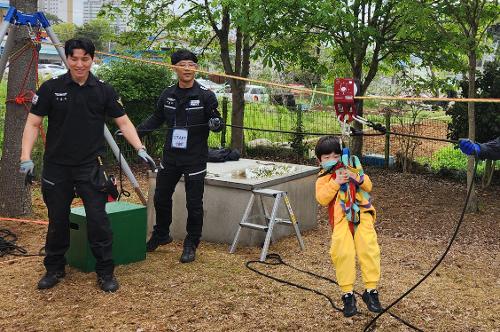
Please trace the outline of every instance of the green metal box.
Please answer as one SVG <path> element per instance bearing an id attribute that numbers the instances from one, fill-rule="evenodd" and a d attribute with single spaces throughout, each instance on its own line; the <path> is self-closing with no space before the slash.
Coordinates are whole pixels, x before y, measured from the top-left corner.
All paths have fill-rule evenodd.
<path id="1" fill-rule="evenodd" d="M 125 264 L 140 261 L 146 259 L 146 242 L 147 216 L 146 207 L 141 205 L 124 202 L 111 202 L 106 204 L 106 209 L 113 233 L 113 257 L 115 265 Z M 85 272 L 90 272 L 95 270 L 95 259 L 90 249 L 87 237 L 87 227 L 85 210 L 83 206 L 71 209 L 70 220 L 70 247 L 66 254 L 66 258 L 69 265 L 77 268 Z"/>

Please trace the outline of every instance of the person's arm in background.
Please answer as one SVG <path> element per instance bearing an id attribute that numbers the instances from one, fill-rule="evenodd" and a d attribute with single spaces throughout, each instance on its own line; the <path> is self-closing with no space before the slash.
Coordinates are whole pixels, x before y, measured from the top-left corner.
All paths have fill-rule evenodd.
<path id="1" fill-rule="evenodd" d="M 217 109 L 218 107 L 218 102 L 215 94 L 212 92 L 207 95 L 205 103 L 205 110 L 209 129 L 214 132 L 218 132 L 222 131 L 224 125 L 223 120 L 220 114 Z"/>
<path id="2" fill-rule="evenodd" d="M 112 86 L 108 85 L 104 88 L 108 89 L 105 95 L 109 96 L 106 108 L 106 114 L 113 118 L 121 133 L 130 144 L 136 149 L 137 153 L 145 162 L 149 164 L 152 170 L 156 169 L 156 165 L 153 159 L 148 154 L 138 135 L 135 127 L 126 114 L 120 99 L 118 95 Z"/>
<path id="3" fill-rule="evenodd" d="M 483 144 L 479 144 L 480 146 L 480 150 L 478 154 L 479 159 L 499 160 L 500 158 L 500 137 L 497 137 L 497 139 L 487 142 Z"/>
<path id="4" fill-rule="evenodd" d="M 468 139 L 460 139 L 459 144 L 461 151 L 465 154 L 470 155 L 474 154 L 478 156 L 478 158 L 482 159 L 499 160 L 500 158 L 500 137 L 499 137 L 491 141 L 481 144 L 475 143 Z"/>
<path id="5" fill-rule="evenodd" d="M 156 105 L 155 112 L 140 124 L 136 127 L 138 133 L 141 138 L 146 135 L 159 128 L 166 120 L 163 112 L 164 105 L 162 95 L 159 99 Z"/>

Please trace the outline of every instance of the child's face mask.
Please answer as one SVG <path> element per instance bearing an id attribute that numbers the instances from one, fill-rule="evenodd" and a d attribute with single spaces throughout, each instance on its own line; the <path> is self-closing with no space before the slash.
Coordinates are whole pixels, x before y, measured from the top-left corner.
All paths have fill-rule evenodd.
<path id="1" fill-rule="evenodd" d="M 322 168 L 327 171 L 331 170 L 337 163 L 339 161 L 335 160 L 329 160 L 321 163 Z"/>

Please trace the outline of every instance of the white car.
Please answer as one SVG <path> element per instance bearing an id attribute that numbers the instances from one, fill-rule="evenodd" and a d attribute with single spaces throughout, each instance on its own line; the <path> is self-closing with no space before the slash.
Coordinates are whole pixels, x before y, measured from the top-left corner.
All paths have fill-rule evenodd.
<path id="1" fill-rule="evenodd" d="M 264 86 L 252 85 L 246 85 L 244 95 L 244 100 L 247 102 L 268 102 L 269 100 L 269 94 L 268 94 L 266 89 Z"/>
<path id="2" fill-rule="evenodd" d="M 214 92 L 215 93 L 219 91 L 223 91 L 224 89 L 224 85 L 220 84 L 218 84 L 209 80 L 199 78 L 201 79 L 196 79 L 196 81 L 201 85 Z"/>
<path id="3" fill-rule="evenodd" d="M 43 76 L 56 77 L 61 75 L 67 72 L 67 70 L 64 66 L 56 64 L 39 64 L 38 66 L 38 70 L 39 76 Z"/>

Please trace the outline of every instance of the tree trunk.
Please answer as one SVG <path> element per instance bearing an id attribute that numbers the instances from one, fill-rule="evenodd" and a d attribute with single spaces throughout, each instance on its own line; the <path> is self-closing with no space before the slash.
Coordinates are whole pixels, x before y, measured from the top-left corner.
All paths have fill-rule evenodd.
<path id="1" fill-rule="evenodd" d="M 245 106 L 244 97 L 245 81 L 231 79 L 232 101 L 232 107 L 231 124 L 238 126 L 244 126 L 244 110 Z M 231 148 L 236 149 L 242 153 L 244 152 L 244 131 L 240 128 L 232 127 L 231 134 Z"/>
<path id="2" fill-rule="evenodd" d="M 24 185 L 24 178 L 19 172 L 19 160 L 21 152 L 21 143 L 22 135 L 27 116 L 27 111 L 24 105 L 19 105 L 12 102 L 7 102 L 4 127 L 4 140 L 2 146 L 2 157 L 0 161 L 0 216 L 20 216 L 31 212 L 31 188 Z M 35 91 L 35 75 L 37 68 L 37 63 L 33 62 L 29 68 L 29 65 L 33 55 L 31 46 L 26 45 L 31 43 L 30 37 L 25 26 L 20 27 L 15 27 L 16 31 L 13 35 L 15 39 L 12 51 L 12 54 L 24 47 L 26 47 L 16 60 L 10 63 L 9 70 L 7 92 L 7 100 L 14 99 L 23 89 L 22 84 L 25 77 L 29 72 L 24 89 L 26 91 Z M 36 11 L 37 7 L 37 0 L 11 0 L 10 5 L 15 7 L 22 12 L 31 13 Z"/>
<path id="3" fill-rule="evenodd" d="M 476 66 L 477 59 L 476 58 L 475 48 L 471 47 L 469 51 L 468 57 L 469 63 L 468 73 L 469 77 L 469 81 L 468 98 L 475 98 L 476 96 L 475 80 Z M 475 141 L 475 103 L 469 101 L 468 106 L 468 138 Z M 472 188 L 468 206 L 467 204 L 466 212 L 473 213 L 478 211 L 478 198 L 475 189 L 475 185 Z M 473 181 L 473 176 L 475 160 L 473 156 L 468 157 L 467 172 L 467 189 Z"/>
<path id="4" fill-rule="evenodd" d="M 351 147 L 350 145 L 351 154 L 359 156 L 361 158 L 362 154 L 363 142 L 363 136 L 355 136 L 351 138 Z M 358 80 L 360 83 L 360 90 L 358 94 L 360 96 L 364 95 L 362 80 L 362 63 L 358 63 L 353 69 L 353 78 Z M 357 108 L 356 114 L 362 117 L 363 115 L 363 100 L 360 100 L 355 104 Z M 355 129 L 362 130 L 363 128 L 362 124 L 354 120 L 352 124 Z"/>
<path id="5" fill-rule="evenodd" d="M 491 160 L 486 160 L 485 163 L 485 167 L 483 176 L 482 181 L 482 187 L 483 189 L 489 187 L 491 183 L 495 169 L 495 163 Z"/>

